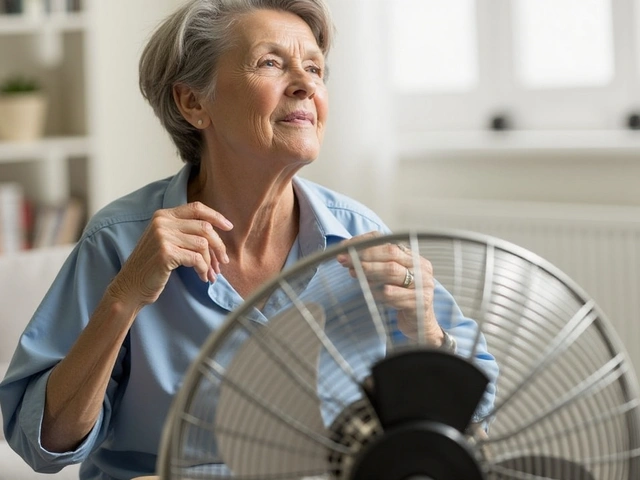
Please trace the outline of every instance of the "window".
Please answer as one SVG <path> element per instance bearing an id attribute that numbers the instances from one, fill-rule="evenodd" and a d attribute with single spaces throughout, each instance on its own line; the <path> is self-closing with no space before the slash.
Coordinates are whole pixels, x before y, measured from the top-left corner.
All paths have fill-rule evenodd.
<path id="1" fill-rule="evenodd" d="M 635 34 L 640 22 L 640 0 L 446 0 L 388 0 L 392 63 L 392 82 L 397 102 L 397 125 L 401 133 L 434 130 L 482 130 L 488 128 L 494 115 L 505 114 L 513 128 L 526 130 L 573 129 L 618 129 L 625 126 L 625 118 L 640 100 L 640 41 Z"/>
<path id="2" fill-rule="evenodd" d="M 513 36 L 515 69 L 517 78 L 524 87 L 532 89 L 557 88 L 595 87 L 605 86 L 612 81 L 614 74 L 613 30 L 611 6 L 610 0 L 514 0 L 513 5 Z"/>
<path id="3" fill-rule="evenodd" d="M 475 18 L 475 0 L 395 0 L 391 11 L 393 52 L 393 83 L 399 91 L 408 93 L 423 92 L 439 93 L 471 90 L 477 86 L 478 79 Z"/>

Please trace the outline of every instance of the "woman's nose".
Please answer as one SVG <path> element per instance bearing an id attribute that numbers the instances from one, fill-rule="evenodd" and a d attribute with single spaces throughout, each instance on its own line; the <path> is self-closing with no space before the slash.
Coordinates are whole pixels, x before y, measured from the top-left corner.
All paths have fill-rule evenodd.
<path id="1" fill-rule="evenodd" d="M 317 87 L 313 78 L 307 71 L 300 69 L 302 70 L 297 70 L 291 73 L 291 80 L 285 93 L 290 96 L 294 96 L 300 99 L 313 98 Z"/>

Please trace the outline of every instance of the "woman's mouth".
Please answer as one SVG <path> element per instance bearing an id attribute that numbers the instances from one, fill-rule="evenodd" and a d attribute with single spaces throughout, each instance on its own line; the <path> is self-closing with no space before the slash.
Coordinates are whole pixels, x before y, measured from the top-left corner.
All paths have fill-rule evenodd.
<path id="1" fill-rule="evenodd" d="M 315 119 L 314 115 L 310 112 L 302 110 L 297 110 L 290 113 L 283 117 L 281 121 L 287 123 L 297 125 L 315 125 Z"/>

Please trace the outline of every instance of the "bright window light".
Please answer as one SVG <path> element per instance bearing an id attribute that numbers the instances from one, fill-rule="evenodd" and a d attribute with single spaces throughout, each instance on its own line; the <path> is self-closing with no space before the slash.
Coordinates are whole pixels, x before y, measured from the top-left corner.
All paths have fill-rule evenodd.
<path id="1" fill-rule="evenodd" d="M 390 0 L 391 17 L 392 75 L 393 83 L 397 90 L 406 93 L 425 93 L 456 92 L 470 90 L 476 86 L 478 79 L 476 25 L 476 0 Z"/>
<path id="2" fill-rule="evenodd" d="M 606 85 L 613 79 L 614 71 L 612 17 L 612 9 L 611 0 L 514 0 L 514 48 L 516 75 L 523 86 L 533 89 L 558 88 L 593 87 Z"/>

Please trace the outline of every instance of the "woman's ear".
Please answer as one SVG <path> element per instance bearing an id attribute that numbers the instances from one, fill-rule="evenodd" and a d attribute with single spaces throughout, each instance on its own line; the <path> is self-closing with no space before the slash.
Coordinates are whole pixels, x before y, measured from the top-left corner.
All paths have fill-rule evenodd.
<path id="1" fill-rule="evenodd" d="M 198 129 L 204 129 L 208 127 L 210 123 L 210 119 L 206 111 L 202 106 L 198 98 L 191 88 L 183 84 L 177 84 L 173 86 L 173 96 L 178 108 L 185 120 Z"/>

